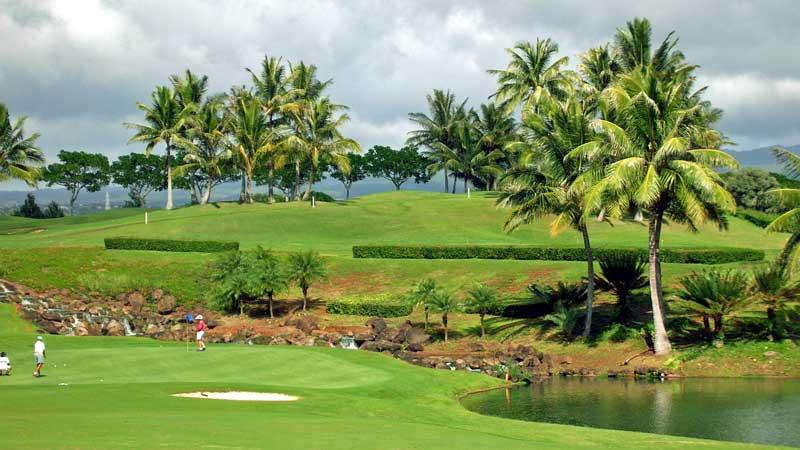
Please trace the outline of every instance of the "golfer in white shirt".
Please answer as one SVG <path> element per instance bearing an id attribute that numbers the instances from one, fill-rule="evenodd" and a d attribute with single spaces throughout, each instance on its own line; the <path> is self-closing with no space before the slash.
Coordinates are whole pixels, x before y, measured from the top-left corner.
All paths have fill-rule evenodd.
<path id="1" fill-rule="evenodd" d="M 34 346 L 34 353 L 36 365 L 35 370 L 33 374 L 35 377 L 39 377 L 41 375 L 40 372 L 43 365 L 46 351 L 42 336 L 37 336 L 37 340 Z"/>

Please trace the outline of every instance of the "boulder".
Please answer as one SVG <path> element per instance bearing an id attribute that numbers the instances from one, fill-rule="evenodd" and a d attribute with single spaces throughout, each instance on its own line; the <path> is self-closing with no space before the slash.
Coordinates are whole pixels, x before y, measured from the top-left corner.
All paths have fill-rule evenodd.
<path id="1" fill-rule="evenodd" d="M 127 295 L 127 299 L 126 300 L 127 304 L 131 307 L 132 311 L 139 312 L 143 310 L 147 304 L 145 297 L 141 293 L 135 292 Z"/>
<path id="2" fill-rule="evenodd" d="M 150 297 L 156 302 L 160 300 L 164 297 L 164 293 L 162 289 L 154 289 L 151 293 Z"/>
<path id="3" fill-rule="evenodd" d="M 319 329 L 319 318 L 313 315 L 303 315 L 299 316 L 296 316 L 289 318 L 284 321 L 284 326 L 289 326 L 294 327 L 300 330 L 305 334 L 309 334 L 313 331 Z"/>
<path id="4" fill-rule="evenodd" d="M 360 349 L 370 351 L 383 352 L 381 351 L 397 352 L 401 350 L 402 346 L 403 345 L 383 340 L 377 341 L 369 341 L 365 342 L 361 345 Z"/>
<path id="5" fill-rule="evenodd" d="M 372 332 L 375 336 L 380 336 L 386 330 L 387 326 L 386 322 L 383 318 L 377 317 L 372 317 L 366 322 L 366 326 L 370 328 Z"/>
<path id="6" fill-rule="evenodd" d="M 106 326 L 106 335 L 111 336 L 125 336 L 126 332 L 125 328 L 123 324 L 116 320 L 111 320 Z"/>
<path id="7" fill-rule="evenodd" d="M 145 335 L 150 336 L 156 335 L 157 334 L 163 332 L 163 327 L 159 327 L 158 325 L 152 324 L 148 324 L 145 328 Z"/>
<path id="8" fill-rule="evenodd" d="M 177 304 L 176 299 L 170 295 L 166 295 L 158 301 L 157 306 L 157 312 L 160 314 L 165 315 L 173 312 Z"/>

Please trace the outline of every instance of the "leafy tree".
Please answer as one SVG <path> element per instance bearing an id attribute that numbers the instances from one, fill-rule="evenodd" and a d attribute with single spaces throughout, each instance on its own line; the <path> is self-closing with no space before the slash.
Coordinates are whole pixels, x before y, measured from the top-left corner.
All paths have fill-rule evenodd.
<path id="1" fill-rule="evenodd" d="M 55 201 L 51 201 L 43 212 L 43 217 L 48 219 L 53 218 L 57 218 L 64 217 L 64 213 L 59 204 Z"/>
<path id="2" fill-rule="evenodd" d="M 23 203 L 19 208 L 19 209 L 13 212 L 13 215 L 22 217 L 31 218 L 35 219 L 44 218 L 44 214 L 39 206 L 36 202 L 34 194 L 29 192 L 26 196 L 26 198 Z"/>
<path id="3" fill-rule="evenodd" d="M 428 149 L 428 155 L 434 164 L 429 166 L 429 170 L 435 171 L 444 170 L 444 192 L 449 192 L 449 185 L 448 170 L 443 160 L 437 159 L 433 154 L 438 152 L 436 145 L 441 145 L 453 149 L 456 145 L 456 130 L 457 126 L 467 120 L 466 100 L 458 104 L 454 94 L 449 91 L 434 90 L 432 95 L 426 95 L 429 113 L 416 112 L 408 114 L 409 120 L 419 127 L 410 132 L 406 144 L 415 147 L 424 147 Z"/>
<path id="4" fill-rule="evenodd" d="M 777 266 L 783 270 L 793 273 L 796 271 L 797 251 L 800 246 L 800 189 L 794 188 L 781 188 L 768 191 L 790 209 L 782 214 L 766 227 L 768 232 L 786 232 L 791 234 L 776 262 Z M 784 166 L 784 171 L 790 176 L 795 178 L 800 175 L 800 157 L 786 149 L 774 147 L 773 152 L 776 157 Z"/>
<path id="5" fill-rule="evenodd" d="M 596 284 L 598 288 L 613 293 L 617 299 L 617 307 L 616 318 L 620 321 L 628 321 L 631 312 L 629 301 L 630 296 L 633 291 L 648 286 L 648 280 L 644 273 L 646 261 L 640 256 L 627 253 L 613 253 L 599 257 L 600 275 L 596 276 Z"/>
<path id="6" fill-rule="evenodd" d="M 309 298 L 308 292 L 313 283 L 324 278 L 327 273 L 325 263 L 321 256 L 317 253 L 310 250 L 306 252 L 292 254 L 289 259 L 289 280 L 297 285 L 301 289 L 303 296 L 303 311 L 306 311 Z"/>
<path id="7" fill-rule="evenodd" d="M 777 197 L 768 193 L 769 190 L 777 189 L 781 187 L 778 181 L 766 170 L 749 168 L 743 168 L 743 169 L 722 174 L 726 189 L 731 193 L 736 201 L 737 206 L 766 212 L 776 212 L 781 209 L 781 203 Z"/>
<path id="8" fill-rule="evenodd" d="M 614 111 L 614 120 L 598 120 L 597 125 L 601 131 L 602 140 L 588 143 L 574 150 L 571 156 L 589 159 L 599 157 L 615 161 L 605 167 L 605 176 L 587 192 L 585 214 L 595 214 L 604 209 L 617 218 L 633 208 L 646 212 L 649 217 L 649 276 L 654 325 L 655 352 L 660 355 L 670 353 L 671 347 L 666 330 L 666 312 L 663 296 L 660 257 L 661 230 L 664 218 L 687 224 L 692 231 L 705 221 L 717 222 L 722 228 L 726 225 L 725 214 L 735 210 L 735 200 L 725 189 L 715 167 L 735 168 L 739 165 L 734 158 L 718 148 L 728 141 L 712 126 L 721 116 L 693 88 L 695 67 L 685 63 L 671 35 L 650 56 L 649 23 L 638 20 L 629 24 L 628 30 L 618 30 L 619 52 L 623 53 L 623 64 L 629 65 L 638 60 L 642 62 L 620 76 L 602 95 Z"/>
<path id="9" fill-rule="evenodd" d="M 146 207 L 146 198 L 152 191 L 164 190 L 164 158 L 153 154 L 131 153 L 120 157 L 110 165 L 110 174 L 114 183 L 128 189 L 128 195 L 131 200 L 127 203 L 133 207 Z"/>
<path id="10" fill-rule="evenodd" d="M 136 131 L 128 143 L 141 142 L 146 143 L 145 152 L 149 155 L 158 144 L 165 144 L 165 167 L 167 198 L 165 208 L 170 211 L 173 207 L 172 184 L 172 155 L 173 145 L 184 139 L 184 132 L 187 118 L 191 112 L 180 105 L 175 91 L 165 86 L 159 86 L 151 95 L 152 102 L 150 106 L 138 102 L 137 107 L 144 112 L 144 118 L 145 124 L 138 124 L 126 123 L 125 126 Z"/>
<path id="11" fill-rule="evenodd" d="M 488 287 L 480 284 L 467 291 L 468 298 L 465 304 L 466 311 L 479 314 L 480 320 L 481 337 L 485 339 L 485 330 L 484 321 L 485 315 L 489 313 L 499 306 L 500 303 L 496 292 Z"/>
<path id="12" fill-rule="evenodd" d="M 399 150 L 395 150 L 387 146 L 373 146 L 364 157 L 368 168 L 369 174 L 374 177 L 379 177 L 389 180 L 395 186 L 396 190 L 400 190 L 401 186 L 408 180 L 413 178 L 415 183 L 424 183 L 430 180 L 430 175 L 427 170 L 428 162 L 426 158 L 417 152 L 416 148 L 408 146 L 403 147 Z"/>
<path id="13" fill-rule="evenodd" d="M 751 305 L 751 299 L 747 292 L 750 282 L 748 276 L 744 272 L 711 270 L 688 275 L 681 280 L 682 289 L 677 292 L 675 304 L 679 307 L 691 313 L 701 316 L 703 320 L 704 332 L 708 338 L 712 337 L 710 319 L 714 320 L 713 334 L 720 340 L 724 340 L 724 318 L 741 311 Z"/>
<path id="14" fill-rule="evenodd" d="M 18 179 L 24 181 L 30 186 L 34 186 L 39 176 L 39 166 L 44 163 L 44 157 L 39 147 L 36 146 L 36 140 L 41 136 L 37 132 L 25 138 L 24 129 L 26 117 L 20 117 L 12 124 L 8 110 L 4 103 L 0 103 L 0 182 L 6 181 L 10 179 Z"/>
<path id="15" fill-rule="evenodd" d="M 567 57 L 556 58 L 559 49 L 557 43 L 549 39 L 537 39 L 533 45 L 529 42 L 520 42 L 510 49 L 505 49 L 511 59 L 504 70 L 489 70 L 488 73 L 496 76 L 498 80 L 498 90 L 491 96 L 500 101 L 506 101 L 509 108 L 515 108 L 522 105 L 523 111 L 535 111 L 539 102 L 554 97 L 560 97 L 563 93 L 563 79 L 561 75 L 562 67 L 566 65 L 568 61 Z"/>
<path id="16" fill-rule="evenodd" d="M 448 314 L 462 310 L 462 306 L 451 293 L 444 291 L 436 291 L 431 297 L 429 306 L 431 311 L 442 314 L 441 318 L 444 331 L 444 341 L 448 342 Z"/>
<path id="17" fill-rule="evenodd" d="M 427 278 L 420 281 L 416 287 L 410 293 L 409 297 L 414 306 L 423 306 L 424 312 L 425 330 L 429 330 L 429 319 L 430 305 L 434 296 L 437 291 L 437 286 L 434 280 Z"/>
<path id="18" fill-rule="evenodd" d="M 287 272 L 280 262 L 278 258 L 269 251 L 258 246 L 252 258 L 251 267 L 252 273 L 251 293 L 257 297 L 267 296 L 270 318 L 274 318 L 273 309 L 273 299 L 275 294 L 286 289 L 289 281 Z"/>
<path id="19" fill-rule="evenodd" d="M 47 166 L 42 175 L 43 180 L 47 182 L 47 186 L 60 185 L 67 189 L 70 193 L 70 199 L 69 204 L 70 214 L 74 214 L 74 204 L 80 192 L 84 189 L 89 192 L 97 192 L 110 183 L 110 165 L 107 157 L 102 154 L 92 154 L 80 151 L 69 151 L 61 150 L 58 155 L 60 163 L 54 163 Z"/>
<path id="20" fill-rule="evenodd" d="M 777 266 L 771 266 L 754 272 L 754 278 L 753 289 L 756 299 L 766 306 L 766 310 L 769 327 L 770 339 L 777 340 L 781 338 L 783 334 L 778 319 L 778 313 L 790 303 L 796 301 L 798 295 L 800 295 L 800 284 L 796 281 L 792 280 L 788 273 L 783 267 Z"/>
<path id="21" fill-rule="evenodd" d="M 330 176 L 339 181 L 344 185 L 346 192 L 346 200 L 348 200 L 350 195 L 350 191 L 353 184 L 364 179 L 369 175 L 368 170 L 368 163 L 364 156 L 352 153 L 347 155 L 349 168 L 347 173 L 337 166 L 335 166 Z"/>

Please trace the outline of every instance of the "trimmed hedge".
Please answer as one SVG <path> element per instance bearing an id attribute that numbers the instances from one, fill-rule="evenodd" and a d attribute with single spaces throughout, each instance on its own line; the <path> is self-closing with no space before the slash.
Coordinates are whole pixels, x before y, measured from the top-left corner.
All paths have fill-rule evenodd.
<path id="1" fill-rule="evenodd" d="M 353 258 L 425 259 L 503 259 L 526 260 L 577 261 L 586 261 L 584 248 L 574 247 L 539 247 L 517 246 L 449 246 L 445 245 L 429 246 L 383 245 L 352 246 Z M 661 248 L 661 262 L 669 263 L 717 264 L 744 261 L 760 261 L 764 259 L 764 252 L 760 250 L 744 248 Z M 635 254 L 647 257 L 646 249 L 596 248 L 593 253 L 596 258 L 612 254 Z"/>
<path id="2" fill-rule="evenodd" d="M 738 209 L 735 215 L 737 217 L 747 221 L 761 228 L 765 228 L 780 215 L 776 214 L 772 214 L 760 211 L 754 210 L 742 209 Z"/>
<path id="3" fill-rule="evenodd" d="M 400 317 L 409 315 L 412 311 L 412 305 L 398 301 L 396 297 L 392 299 L 382 296 L 373 296 L 369 297 L 351 297 L 327 301 L 327 313 L 334 314 L 353 315 L 383 317 Z"/>
<path id="4" fill-rule="evenodd" d="M 104 241 L 106 249 L 123 250 L 139 250 L 173 252 L 202 252 L 207 253 L 214 252 L 237 251 L 239 248 L 239 243 L 230 241 L 206 241 L 154 239 L 119 237 L 114 238 L 106 238 Z"/>

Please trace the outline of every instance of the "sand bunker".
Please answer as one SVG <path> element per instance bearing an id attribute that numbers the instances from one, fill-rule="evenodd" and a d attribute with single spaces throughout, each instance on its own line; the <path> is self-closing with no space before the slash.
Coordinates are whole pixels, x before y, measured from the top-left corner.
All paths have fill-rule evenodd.
<path id="1" fill-rule="evenodd" d="M 173 394 L 173 396 L 179 397 L 207 399 L 227 400 L 240 401 L 257 401 L 278 402 L 297 401 L 299 397 L 276 393 L 251 392 L 232 391 L 228 392 L 198 392 Z"/>

